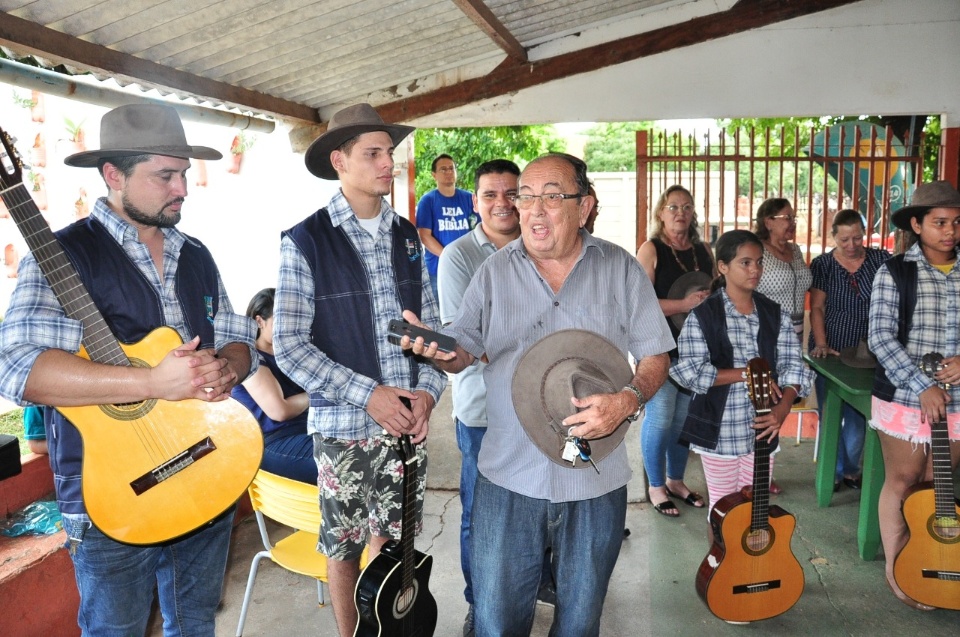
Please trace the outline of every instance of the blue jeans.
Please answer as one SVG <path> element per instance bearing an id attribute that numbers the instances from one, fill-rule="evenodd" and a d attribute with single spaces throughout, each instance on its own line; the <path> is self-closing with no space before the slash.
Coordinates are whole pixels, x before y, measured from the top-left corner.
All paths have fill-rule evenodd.
<path id="1" fill-rule="evenodd" d="M 529 636 L 533 624 L 536 600 L 545 550 L 552 548 L 557 600 L 550 637 L 590 637 L 599 635 L 601 613 L 610 578 L 621 548 L 626 510 L 626 486 L 602 496 L 584 501 L 556 503 L 520 495 L 493 484 L 480 474 L 475 488 L 471 543 L 475 605 L 475 627 L 477 637 L 498 637 Z"/>
<path id="2" fill-rule="evenodd" d="M 144 635 L 156 589 L 163 618 L 164 637 L 215 637 L 215 613 L 220 601 L 234 514 L 232 508 L 211 524 L 180 540 L 161 545 L 133 546 L 119 543 L 105 536 L 82 517 L 64 518 L 64 525 L 70 538 L 69 547 L 81 600 L 77 623 L 85 637 L 123 637 Z"/>
<path id="3" fill-rule="evenodd" d="M 486 427 L 469 427 L 459 420 L 455 418 L 457 444 L 462 456 L 460 480 L 460 498 L 462 506 L 460 537 L 460 553 L 461 567 L 465 582 L 464 596 L 467 603 L 472 605 L 474 601 L 470 561 L 470 532 L 471 514 L 474 497 L 474 489 L 477 477 L 477 461 L 482 440 L 487 429 Z"/>
<path id="4" fill-rule="evenodd" d="M 866 418 L 859 412 L 847 403 L 843 401 L 841 414 L 842 418 L 835 473 L 835 479 L 839 480 L 846 476 L 856 476 L 861 473 L 860 464 L 865 438 Z M 815 383 L 818 400 L 818 411 L 821 422 L 823 418 L 823 401 L 825 394 L 825 381 L 822 376 L 818 374 Z"/>
<path id="5" fill-rule="evenodd" d="M 268 472 L 302 482 L 314 485 L 318 483 L 318 468 L 314 458 L 313 437 L 307 433 L 306 423 L 301 427 L 293 426 L 280 429 L 264 435 L 264 451 L 261 464 L 261 468 Z"/>
<path id="6" fill-rule="evenodd" d="M 644 467 L 651 487 L 664 487 L 667 479 L 683 481 L 690 448 L 677 443 L 688 411 L 691 395 L 680 391 L 677 385 L 668 378 L 663 385 L 646 404 L 644 416 L 640 432 L 640 441 Z"/>

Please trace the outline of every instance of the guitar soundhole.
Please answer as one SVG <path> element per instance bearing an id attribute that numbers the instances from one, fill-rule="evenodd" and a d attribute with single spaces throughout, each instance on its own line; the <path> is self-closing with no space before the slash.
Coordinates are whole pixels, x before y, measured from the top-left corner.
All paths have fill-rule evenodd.
<path id="1" fill-rule="evenodd" d="M 774 532 L 772 528 L 767 529 L 753 530 L 748 529 L 745 533 L 742 540 L 743 550 L 748 554 L 756 556 L 761 555 L 768 551 L 772 545 L 774 540 Z"/>
<path id="2" fill-rule="evenodd" d="M 957 519 L 953 518 L 938 518 L 935 514 L 930 516 L 927 523 L 928 531 L 932 537 L 944 544 L 953 544 L 960 543 L 960 526 Z"/>
<path id="3" fill-rule="evenodd" d="M 100 405 L 100 409 L 111 419 L 121 421 L 131 421 L 140 419 L 146 416 L 156 405 L 158 399 L 150 399 L 143 401 L 130 403 L 112 404 Z M 141 359 L 130 357 L 129 360 L 131 366 L 145 368 L 150 367 L 147 363 Z"/>
<path id="4" fill-rule="evenodd" d="M 412 607 L 417 597 L 419 583 L 415 579 L 411 585 L 397 595 L 393 608 L 393 612 L 395 619 L 400 619 L 406 615 Z"/>

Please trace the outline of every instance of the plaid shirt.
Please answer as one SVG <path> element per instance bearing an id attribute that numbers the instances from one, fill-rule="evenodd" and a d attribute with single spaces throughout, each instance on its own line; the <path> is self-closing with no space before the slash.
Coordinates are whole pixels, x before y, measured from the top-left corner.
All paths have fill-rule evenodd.
<path id="1" fill-rule="evenodd" d="M 383 433 L 383 429 L 364 409 L 379 383 L 329 359 L 311 340 L 315 311 L 315 287 L 313 271 L 292 239 L 286 236 L 281 241 L 281 262 L 274 309 L 274 344 L 281 367 L 293 381 L 312 395 L 319 394 L 336 406 L 317 408 L 311 406 L 308 419 L 309 431 L 328 437 L 350 440 L 362 439 Z M 392 258 L 392 227 L 397 215 L 386 202 L 382 200 L 380 224 L 375 238 L 363 229 L 342 193 L 338 191 L 326 208 L 334 227 L 342 227 L 366 268 L 370 286 L 378 355 L 384 385 L 428 392 L 436 402 L 446 385 L 446 376 L 430 363 L 420 361 L 418 387 L 411 387 L 409 360 L 401 348 L 388 342 L 388 320 L 400 317 L 403 309 L 396 289 Z M 439 329 L 438 311 L 425 267 L 422 276 L 423 299 L 420 321 L 434 329 Z M 337 317 L 330 317 L 331 329 L 337 329 Z M 347 338 L 352 335 L 348 326 L 342 330 Z M 328 276 L 338 276 L 338 272 L 330 272 Z"/>
<path id="2" fill-rule="evenodd" d="M 698 319 L 692 312 L 686 320 L 678 341 L 679 362 L 670 368 L 670 376 L 679 384 L 698 394 L 704 394 L 714 385 L 718 370 L 710 363 L 710 353 Z M 746 384 L 739 382 L 731 385 L 722 420 L 717 449 L 707 449 L 692 444 L 691 448 L 699 452 L 731 457 L 746 455 L 753 451 L 756 432 L 752 427 L 755 411 L 747 393 Z M 810 392 L 815 374 L 803 362 L 800 346 L 788 312 L 782 311 L 777 344 L 777 370 L 780 387 L 791 385 L 797 387 L 800 396 L 805 396 Z M 755 309 L 748 315 L 740 314 L 723 288 L 722 293 L 726 318 L 726 326 L 734 354 L 733 367 L 745 367 L 750 359 L 759 356 L 757 337 L 759 329 L 759 317 Z"/>
<path id="3" fill-rule="evenodd" d="M 899 313 L 899 292 L 886 265 L 880 267 L 874 280 L 869 313 L 869 329 L 868 344 L 892 384 L 896 387 L 894 402 L 916 409 L 920 409 L 919 394 L 934 385 L 934 381 L 926 376 L 918 366 L 923 355 L 930 352 L 939 352 L 945 357 L 960 355 L 960 270 L 956 261 L 947 276 L 929 263 L 917 243 L 906 252 L 904 260 L 917 262 L 917 283 L 916 302 L 906 348 L 897 340 Z M 949 391 L 952 400 L 947 404 L 948 413 L 960 412 L 960 387 L 954 385 Z"/>
<path id="4" fill-rule="evenodd" d="M 17 285 L 11 298 L 9 307 L 0 328 L 0 396 L 21 404 L 27 377 L 37 357 L 48 348 L 77 353 L 81 345 L 82 327 L 81 322 L 67 317 L 31 253 L 21 261 Z M 122 219 L 108 207 L 104 198 L 99 198 L 90 216 L 101 223 L 122 248 L 135 267 L 150 284 L 161 299 L 165 324 L 176 330 L 185 342 L 195 336 L 189 332 L 176 291 L 175 281 L 180 251 L 185 242 L 201 245 L 174 228 L 164 228 L 164 269 L 162 282 L 146 245 L 139 241 L 137 229 Z M 214 319 L 214 325 L 217 350 L 234 341 L 250 347 L 251 375 L 258 367 L 258 357 L 254 348 L 256 325 L 250 318 L 234 313 L 218 273 L 219 297 L 219 311 Z"/>

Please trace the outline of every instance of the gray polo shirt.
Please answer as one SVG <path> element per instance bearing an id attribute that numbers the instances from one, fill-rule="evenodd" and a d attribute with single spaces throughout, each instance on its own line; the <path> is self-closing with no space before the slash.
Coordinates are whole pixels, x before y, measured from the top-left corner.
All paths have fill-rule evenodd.
<path id="1" fill-rule="evenodd" d="M 463 348 L 476 357 L 486 353 L 490 362 L 484 371 L 488 428 L 479 456 L 479 471 L 493 483 L 525 496 L 557 502 L 577 501 L 597 497 L 624 486 L 632 476 L 624 443 L 598 464 L 601 472 L 566 468 L 548 459 L 525 434 L 513 406 L 511 387 L 515 369 L 524 351 L 543 337 L 558 330 L 576 328 L 596 332 L 638 359 L 671 351 L 675 346 L 651 283 L 636 259 L 622 248 L 580 230 L 583 247 L 579 258 L 557 295 L 540 276 L 518 238 L 483 262 L 466 291 L 457 318 L 443 331 L 455 337 Z"/>
<path id="2" fill-rule="evenodd" d="M 482 229 L 482 225 L 478 225 L 470 232 L 445 247 L 439 258 L 438 281 L 441 324 L 449 324 L 455 319 L 470 281 L 482 263 L 496 252 L 496 248 Z M 466 425 L 473 427 L 487 427 L 487 420 L 485 403 L 486 391 L 482 375 L 485 364 L 479 362 L 452 377 L 452 399 L 454 416 Z"/>

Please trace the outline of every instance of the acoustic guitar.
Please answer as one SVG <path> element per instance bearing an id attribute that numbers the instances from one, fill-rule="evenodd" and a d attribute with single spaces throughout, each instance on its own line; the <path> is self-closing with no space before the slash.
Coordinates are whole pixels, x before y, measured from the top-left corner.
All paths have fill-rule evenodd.
<path id="1" fill-rule="evenodd" d="M 242 496 L 258 469 L 263 451 L 263 438 L 255 417 L 234 399 L 208 403 L 195 399 L 173 402 L 152 399 L 143 402 L 56 408 L 77 427 L 84 443 L 81 480 L 84 503 L 94 525 L 116 541 L 137 545 L 153 544 L 175 539 L 199 528 L 228 509 Z M 152 367 L 183 342 L 176 330 L 160 326 L 136 344 L 121 344 L 116 339 L 22 181 L 22 163 L 8 134 L 0 129 L 0 141 L 7 158 L 0 170 L 0 195 L 67 316 L 83 323 L 82 347 L 78 355 L 95 362 L 114 365 Z"/>
<path id="2" fill-rule="evenodd" d="M 894 577 L 903 592 L 918 603 L 945 609 L 960 610 L 960 506 L 954 492 L 949 435 L 946 419 L 931 424 L 931 448 L 934 478 L 932 482 L 923 482 L 910 488 L 902 504 L 902 512 L 909 530 L 909 539 L 897 555 L 894 564 Z M 932 379 L 942 367 L 943 356 L 937 353 L 928 353 L 922 357 L 920 368 Z M 946 390 L 949 386 L 938 382 L 938 386 Z"/>
<path id="3" fill-rule="evenodd" d="M 780 507 L 769 505 L 770 459 L 770 440 L 755 440 L 753 483 L 751 491 L 727 495 L 719 500 L 709 515 L 715 542 L 697 570 L 696 591 L 714 615 L 723 620 L 735 622 L 748 622 L 770 618 L 786 612 L 798 601 L 804 589 L 804 573 L 791 548 L 791 540 L 795 527 L 795 518 Z M 771 387 L 772 380 L 768 363 L 762 357 L 748 361 L 747 385 L 751 400 L 758 415 L 768 413 L 775 403 Z"/>
<path id="4" fill-rule="evenodd" d="M 414 514 L 418 468 L 418 462 L 410 437 L 405 435 L 398 440 L 397 451 L 404 466 L 402 485 L 402 524 L 400 541 L 391 540 L 384 544 L 379 555 L 367 565 L 360 575 L 355 591 L 355 603 L 359 618 L 354 637 L 433 637 L 438 615 L 437 605 L 428 587 L 432 564 L 432 557 L 414 549 Z"/>

